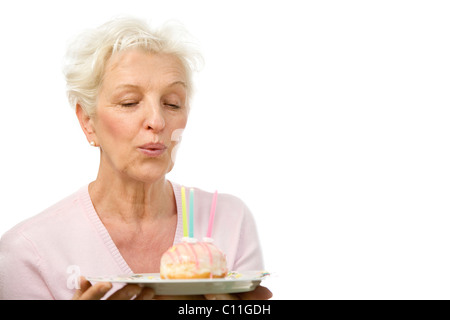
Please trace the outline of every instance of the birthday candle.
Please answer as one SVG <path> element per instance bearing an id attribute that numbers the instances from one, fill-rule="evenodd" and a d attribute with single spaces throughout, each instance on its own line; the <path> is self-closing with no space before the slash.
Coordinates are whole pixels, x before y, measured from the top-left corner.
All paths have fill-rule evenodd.
<path id="1" fill-rule="evenodd" d="M 189 237 L 192 238 L 194 237 L 194 197 L 194 191 L 191 187 L 190 192 L 190 196 L 189 205 L 190 209 L 189 218 Z"/>
<path id="2" fill-rule="evenodd" d="M 217 196 L 217 190 L 216 190 L 213 196 L 212 204 L 211 206 L 209 222 L 208 226 L 207 235 L 208 238 L 211 238 L 213 225 L 215 213 L 216 208 Z"/>
<path id="3" fill-rule="evenodd" d="M 186 204 L 185 188 L 183 187 L 181 188 L 182 204 L 182 209 L 183 227 L 183 235 L 184 237 L 188 237 L 187 213 Z"/>

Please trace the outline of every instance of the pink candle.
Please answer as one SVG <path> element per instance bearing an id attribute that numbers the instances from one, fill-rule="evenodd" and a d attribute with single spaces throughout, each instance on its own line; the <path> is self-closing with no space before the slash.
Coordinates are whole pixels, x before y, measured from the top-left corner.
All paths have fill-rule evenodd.
<path id="1" fill-rule="evenodd" d="M 207 235 L 208 238 L 211 238 L 212 231 L 214 220 L 215 212 L 216 208 L 217 196 L 217 190 L 216 190 L 213 196 L 212 204 L 211 206 L 209 222 L 208 226 Z"/>

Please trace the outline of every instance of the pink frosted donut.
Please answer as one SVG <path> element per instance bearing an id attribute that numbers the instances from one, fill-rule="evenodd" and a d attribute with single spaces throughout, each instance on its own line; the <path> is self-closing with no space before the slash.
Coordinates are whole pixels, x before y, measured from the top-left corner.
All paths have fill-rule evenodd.
<path id="1" fill-rule="evenodd" d="M 190 239 L 173 246 L 162 255 L 160 266 L 160 276 L 164 279 L 188 279 L 211 278 L 222 278 L 226 276 L 228 272 L 225 255 L 210 241 L 200 242 Z"/>

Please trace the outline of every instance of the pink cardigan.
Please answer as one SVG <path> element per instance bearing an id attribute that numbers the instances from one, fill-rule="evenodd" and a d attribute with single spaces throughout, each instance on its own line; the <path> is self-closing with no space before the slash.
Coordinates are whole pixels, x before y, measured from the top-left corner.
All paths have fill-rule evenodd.
<path id="1" fill-rule="evenodd" d="M 20 223 L 3 235 L 0 241 L 0 299 L 71 299 L 74 293 L 78 275 L 93 276 L 131 274 L 133 272 L 118 250 L 98 216 L 94 208 L 86 185 L 78 191 L 37 215 Z M 250 211 L 240 199 L 226 194 L 219 194 L 212 236 L 216 245 L 226 254 L 229 270 L 263 270 L 263 260 L 255 223 Z M 213 194 L 199 189 L 195 189 L 195 217 L 194 236 L 200 240 L 206 235 L 212 198 Z M 177 205 L 178 219 L 174 243 L 180 242 L 183 236 L 181 201 L 181 186 L 172 182 Z M 118 284 L 114 284 L 115 290 L 122 286 Z"/>

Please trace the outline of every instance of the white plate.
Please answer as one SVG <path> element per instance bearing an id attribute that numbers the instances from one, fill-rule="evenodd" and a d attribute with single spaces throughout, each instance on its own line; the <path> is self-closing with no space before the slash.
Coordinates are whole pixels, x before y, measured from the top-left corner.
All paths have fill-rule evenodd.
<path id="1" fill-rule="evenodd" d="M 185 295 L 208 294 L 231 293 L 246 292 L 254 290 L 259 284 L 269 273 L 262 271 L 252 271 L 238 272 L 232 271 L 225 278 L 215 279 L 192 279 L 188 280 L 168 279 L 161 279 L 159 273 L 136 274 L 115 276 L 87 277 L 87 280 L 94 282 L 108 282 L 123 283 L 138 284 L 142 286 L 150 287 L 154 289 L 156 295 Z"/>

